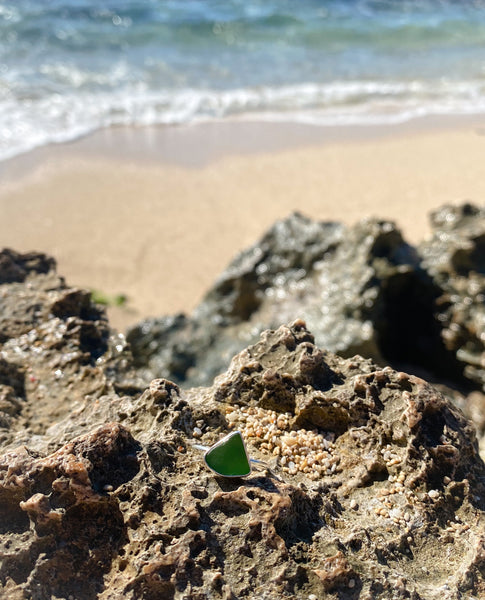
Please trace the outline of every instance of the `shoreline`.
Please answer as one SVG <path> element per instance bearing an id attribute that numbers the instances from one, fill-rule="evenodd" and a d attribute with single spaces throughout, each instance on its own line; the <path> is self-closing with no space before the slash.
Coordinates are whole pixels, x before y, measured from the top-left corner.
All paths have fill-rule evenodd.
<path id="1" fill-rule="evenodd" d="M 28 176 L 52 162 L 78 161 L 87 158 L 106 158 L 145 164 L 163 163 L 168 165 L 192 168 L 201 168 L 228 156 L 269 153 L 346 142 L 373 141 L 425 133 L 462 131 L 467 129 L 479 136 L 485 136 L 485 113 L 465 115 L 426 115 L 391 124 L 383 123 L 333 126 L 282 120 L 278 121 L 237 118 L 230 118 L 177 125 L 115 126 L 99 129 L 68 141 L 44 145 L 0 162 L 0 195 L 3 186 L 12 184 L 15 178 Z"/>
<path id="2" fill-rule="evenodd" d="M 394 220 L 409 243 L 418 243 L 429 230 L 427 224 L 429 211 L 443 204 L 468 200 L 481 204 L 485 195 L 485 182 L 482 175 L 485 152 L 485 118 L 475 116 L 470 118 L 424 119 L 392 126 L 333 128 L 309 125 L 232 121 L 173 127 L 141 128 L 116 128 L 101 131 L 74 142 L 39 149 L 0 164 L 0 240 L 17 251 L 38 250 L 55 256 L 59 271 L 71 285 L 93 288 L 109 296 L 127 294 L 128 306 L 109 308 L 112 325 L 121 330 L 145 317 L 192 311 L 218 275 L 239 251 L 254 243 L 276 221 L 297 210 L 316 220 L 335 220 L 351 224 L 369 215 Z"/>

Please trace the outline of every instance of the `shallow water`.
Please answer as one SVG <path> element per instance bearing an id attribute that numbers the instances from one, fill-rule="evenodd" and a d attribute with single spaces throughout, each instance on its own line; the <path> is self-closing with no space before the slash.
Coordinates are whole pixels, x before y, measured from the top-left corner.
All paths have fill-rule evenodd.
<path id="1" fill-rule="evenodd" d="M 107 0 L 101 4 L 94 0 L 0 0 L 0 160 L 47 143 L 72 139 L 94 130 L 116 124 L 172 124 L 231 117 L 320 123 L 328 125 L 397 122 L 425 114 L 461 114 L 485 112 L 485 2 L 421 0 L 223 0 Z"/>

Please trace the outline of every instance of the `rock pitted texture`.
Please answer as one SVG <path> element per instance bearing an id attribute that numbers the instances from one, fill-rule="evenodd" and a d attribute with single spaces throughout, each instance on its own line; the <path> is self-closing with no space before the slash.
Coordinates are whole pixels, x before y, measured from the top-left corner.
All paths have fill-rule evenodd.
<path id="1" fill-rule="evenodd" d="M 34 448 L 37 434 L 45 430 L 46 422 L 52 424 L 75 411 L 86 402 L 86 398 L 93 400 L 103 394 L 140 389 L 141 384 L 131 367 L 131 357 L 123 336 L 111 332 L 104 310 L 93 303 L 88 291 L 68 287 L 63 279 L 55 273 L 55 261 L 41 254 L 21 255 L 10 250 L 2 250 L 0 255 L 0 443 L 5 446 L 14 440 L 17 444 L 27 442 Z"/>
<path id="2" fill-rule="evenodd" d="M 191 317 L 183 315 L 147 320 L 129 331 L 127 337 L 132 347 L 137 365 L 148 380 L 161 374 L 187 386 L 207 384 L 228 366 L 231 357 L 249 343 L 254 343 L 263 330 L 300 317 L 306 320 L 320 346 L 350 357 L 357 353 L 384 363 L 383 356 L 392 355 L 399 359 L 428 362 L 431 356 L 440 365 L 446 353 L 441 347 L 432 314 L 433 300 L 439 293 L 427 273 L 420 268 L 418 254 L 404 239 L 393 223 L 371 218 L 351 227 L 333 223 L 319 223 L 295 213 L 286 220 L 276 223 L 259 242 L 239 255 L 221 276 Z"/>
<path id="3" fill-rule="evenodd" d="M 332 223 L 317 223 L 296 213 L 288 219 L 275 224 L 259 242 L 237 257 L 214 285 L 192 317 L 181 315 L 146 320 L 128 332 L 127 337 L 132 347 L 137 367 L 147 380 L 160 375 L 188 385 L 210 384 L 214 377 L 225 369 L 233 356 L 248 344 L 257 341 L 259 333 L 270 325 L 264 321 L 269 317 L 260 317 L 277 284 L 284 295 L 290 290 L 296 293 L 302 281 L 307 286 L 313 273 L 315 264 L 325 256 L 330 255 L 341 240 L 344 229 L 341 225 Z"/>
<path id="4" fill-rule="evenodd" d="M 441 293 L 436 303 L 436 318 L 440 325 L 442 338 L 447 349 L 452 352 L 467 379 L 478 384 L 485 392 L 485 209 L 468 204 L 460 206 L 444 206 L 432 214 L 431 221 L 433 228 L 432 238 L 420 246 L 424 266 L 431 275 Z"/>
<path id="5" fill-rule="evenodd" d="M 432 215 L 433 236 L 417 248 L 409 246 L 393 223 L 372 219 L 365 220 L 352 227 L 334 223 L 319 223 L 297 214 L 275 224 L 259 242 L 235 258 L 191 316 L 181 315 L 145 320 L 126 334 L 133 351 L 136 366 L 147 382 L 157 376 L 167 377 L 186 387 L 210 384 L 214 377 L 226 369 L 232 356 L 250 343 L 255 343 L 261 331 L 298 318 L 305 318 L 318 344 L 345 357 L 360 354 L 382 364 L 398 364 L 420 369 L 461 386 L 485 390 L 485 209 L 466 204 L 458 207 L 445 206 Z"/>
<path id="6" fill-rule="evenodd" d="M 164 379 L 155 379 L 144 392 L 136 386 L 129 353 L 118 336 L 113 343 L 102 313 L 84 296 L 67 286 L 52 272 L 31 274 L 24 281 L 28 308 L 38 290 L 33 328 L 3 342 L 1 374 L 11 418 L 0 443 L 0 599 L 150 599 L 199 600 L 257 598 L 270 600 L 320 598 L 351 600 L 417 599 L 458 600 L 485 596 L 485 467 L 479 456 L 473 427 L 449 401 L 425 381 L 357 357 L 346 359 L 318 348 L 302 320 L 262 334 L 260 341 L 235 356 L 228 369 L 210 387 L 185 390 Z M 207 470 L 194 442 L 210 445 L 238 426 L 243 431 L 250 455 L 262 461 L 247 479 L 221 479 Z M 90 325 L 90 343 L 85 345 L 81 332 L 84 321 Z M 75 355 L 65 364 L 59 359 L 72 351 Z"/>

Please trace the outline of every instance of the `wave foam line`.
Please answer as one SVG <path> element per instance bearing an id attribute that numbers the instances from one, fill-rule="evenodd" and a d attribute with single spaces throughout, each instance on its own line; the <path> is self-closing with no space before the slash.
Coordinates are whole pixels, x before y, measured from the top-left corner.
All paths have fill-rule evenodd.
<path id="1" fill-rule="evenodd" d="M 420 116 L 435 114 L 479 114 L 485 112 L 485 82 L 481 81 L 441 81 L 382 82 L 368 81 L 338 82 L 322 85 L 310 83 L 276 88 L 267 87 L 229 90 L 198 90 L 192 89 L 165 91 L 119 89 L 115 92 L 55 94 L 38 99 L 0 101 L 0 160 L 4 160 L 44 145 L 72 140 L 102 128 L 117 125 L 173 125 L 231 118 L 274 121 L 291 121 L 325 126 L 399 123 Z"/>

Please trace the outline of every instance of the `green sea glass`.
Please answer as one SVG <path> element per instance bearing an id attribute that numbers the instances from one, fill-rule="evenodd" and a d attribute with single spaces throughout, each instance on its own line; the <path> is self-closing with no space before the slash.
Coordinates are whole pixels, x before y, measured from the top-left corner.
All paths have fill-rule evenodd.
<path id="1" fill-rule="evenodd" d="M 240 432 L 236 431 L 229 434 L 219 441 L 206 452 L 204 458 L 207 465 L 210 469 L 219 475 L 226 477 L 243 477 L 249 475 L 251 468 L 242 436 Z"/>

